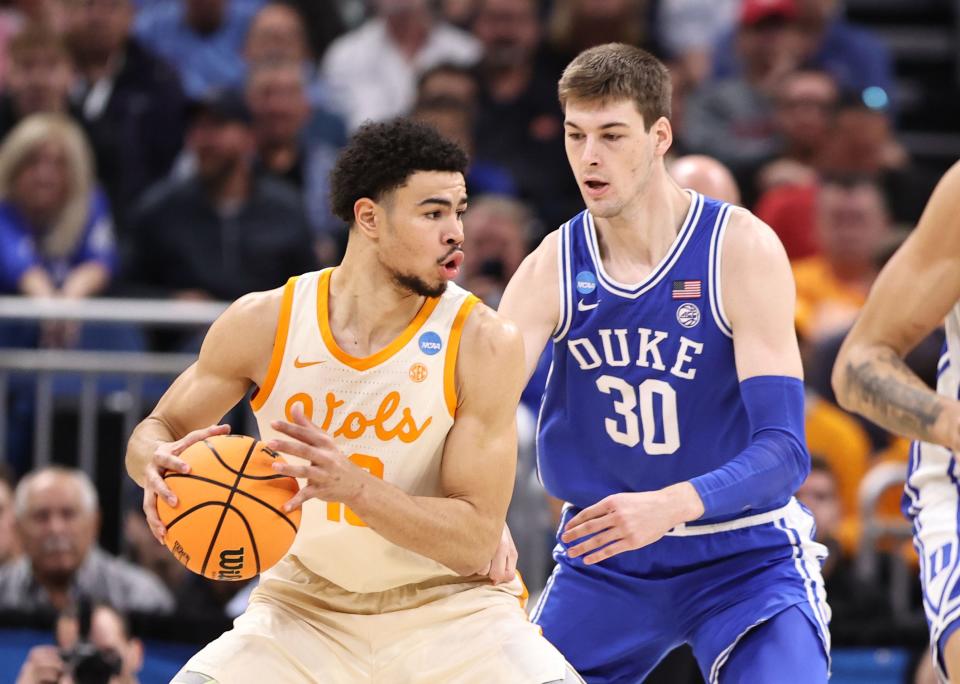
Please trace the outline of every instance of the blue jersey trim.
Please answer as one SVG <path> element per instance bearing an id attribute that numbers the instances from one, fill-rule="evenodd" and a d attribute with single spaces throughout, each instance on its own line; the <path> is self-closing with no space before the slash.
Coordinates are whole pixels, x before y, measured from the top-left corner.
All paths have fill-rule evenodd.
<path id="1" fill-rule="evenodd" d="M 723 309 L 722 290 L 722 275 L 721 270 L 723 240 L 731 212 L 730 204 L 724 204 L 718 214 L 711 238 L 709 256 L 709 267 L 708 284 L 711 311 L 715 322 L 718 328 L 723 334 L 732 339 L 734 334 L 732 328 Z"/>
<path id="2" fill-rule="evenodd" d="M 572 320 L 572 304 L 573 298 L 571 290 L 573 280 L 571 263 L 572 257 L 570 243 L 571 220 L 561 226 L 559 230 L 558 251 L 559 284 L 560 298 L 560 314 L 557 327 L 553 333 L 554 340 L 562 339 L 568 331 Z"/>
<path id="3" fill-rule="evenodd" d="M 691 196 L 691 204 L 681 229 L 667 253 L 648 277 L 638 284 L 625 284 L 615 280 L 606 273 L 601 258 L 593 216 L 587 211 L 583 227 L 590 258 L 594 265 L 599 283 L 612 294 L 629 299 L 636 299 L 654 287 L 664 278 L 680 257 L 696 228 L 704 205 L 703 196 L 693 191 L 688 190 Z"/>

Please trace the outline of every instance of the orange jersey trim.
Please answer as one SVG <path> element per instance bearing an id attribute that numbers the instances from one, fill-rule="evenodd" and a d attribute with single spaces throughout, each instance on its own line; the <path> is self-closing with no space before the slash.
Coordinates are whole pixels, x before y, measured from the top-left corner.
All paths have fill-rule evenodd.
<path id="1" fill-rule="evenodd" d="M 321 336 L 329 352 L 342 363 L 358 371 L 366 371 L 388 360 L 406 346 L 430 316 L 438 305 L 440 298 L 427 298 L 414 318 L 402 332 L 388 345 L 374 354 L 363 358 L 354 357 L 341 349 L 333 336 L 329 323 L 329 298 L 330 278 L 333 268 L 322 272 L 318 280 L 317 303 L 317 317 Z"/>
<path id="2" fill-rule="evenodd" d="M 272 354 L 268 368 L 267 374 L 262 385 L 255 390 L 251 398 L 252 410 L 257 411 L 262 407 L 268 398 L 277 380 L 285 350 L 288 334 L 293 302 L 294 292 L 297 276 L 288 279 L 283 292 Z"/>
<path id="3" fill-rule="evenodd" d="M 458 399 L 456 387 L 456 377 L 455 373 L 459 347 L 466 320 L 473 308 L 480 300 L 471 293 L 461 305 L 452 325 L 449 337 L 447 350 L 444 365 L 444 394 L 448 410 L 451 416 L 455 416 L 458 403 Z"/>

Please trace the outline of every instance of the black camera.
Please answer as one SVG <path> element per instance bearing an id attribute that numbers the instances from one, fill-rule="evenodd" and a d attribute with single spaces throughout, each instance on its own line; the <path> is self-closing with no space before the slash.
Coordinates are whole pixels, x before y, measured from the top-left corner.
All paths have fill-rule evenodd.
<path id="1" fill-rule="evenodd" d="M 60 654 L 65 666 L 65 671 L 71 673 L 76 684 L 107 684 L 112 677 L 121 673 L 122 667 L 121 656 L 112 650 L 99 650 L 92 644 L 86 641 L 80 641 L 68 650 L 63 650 Z"/>

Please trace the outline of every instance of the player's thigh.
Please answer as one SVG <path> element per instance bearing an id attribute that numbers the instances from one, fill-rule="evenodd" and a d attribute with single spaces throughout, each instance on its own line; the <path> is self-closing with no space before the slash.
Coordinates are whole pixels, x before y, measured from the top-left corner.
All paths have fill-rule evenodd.
<path id="1" fill-rule="evenodd" d="M 411 684 L 473 684 L 479 682 L 496 682 L 504 684 L 540 684 L 565 681 L 569 667 L 560 652 L 542 636 L 538 627 L 530 622 L 517 596 L 490 585 L 482 585 L 412 609 L 379 616 L 382 636 L 378 653 L 377 681 L 406 683 Z"/>
<path id="2" fill-rule="evenodd" d="M 668 587 L 651 581 L 643 581 L 598 570 L 583 569 L 560 563 L 551 576 L 532 614 L 533 621 L 542 628 L 544 636 L 555 645 L 580 675 L 588 682 L 642 681 L 664 656 L 681 641 L 670 612 Z"/>
<path id="3" fill-rule="evenodd" d="M 960 682 L 960 619 L 949 626 L 939 640 L 938 651 L 942 660 L 938 665 L 942 665 L 951 682 Z"/>
<path id="4" fill-rule="evenodd" d="M 793 606 L 755 627 L 745 634 L 734 648 L 727 662 L 719 669 L 719 684 L 752 684 L 758 682 L 766 684 L 825 684 L 828 679 L 828 662 L 822 641 L 815 625 L 799 606 Z"/>
<path id="5" fill-rule="evenodd" d="M 250 604 L 247 611 L 236 620 L 233 628 L 209 644 L 192 657 L 173 681 L 177 684 L 208 684 L 211 680 L 220 684 L 262 684 L 275 681 L 333 684 L 354 682 L 370 676 L 369 664 L 358 655 L 366 650 L 356 637 L 348 631 L 338 629 L 335 615 L 328 619 L 318 616 L 308 619 L 270 602 L 256 601 Z"/>

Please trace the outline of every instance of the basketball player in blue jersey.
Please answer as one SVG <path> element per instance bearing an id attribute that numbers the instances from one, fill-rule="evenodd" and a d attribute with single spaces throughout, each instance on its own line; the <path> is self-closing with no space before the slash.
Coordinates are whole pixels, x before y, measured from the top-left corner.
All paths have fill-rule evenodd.
<path id="1" fill-rule="evenodd" d="M 934 192 L 917 227 L 879 275 L 860 316 L 843 345 L 833 370 L 833 385 L 841 405 L 864 416 L 890 430 L 918 441 L 912 445 L 903 503 L 904 512 L 913 522 L 916 548 L 920 558 L 925 611 L 930 626 L 931 650 L 937 670 L 951 681 L 960 683 L 960 514 L 960 483 L 955 453 L 960 449 L 960 316 L 960 162 L 949 170 Z M 903 357 L 946 319 L 946 346 L 938 365 L 937 393 L 931 390 L 904 364 Z"/>
<path id="2" fill-rule="evenodd" d="M 538 466 L 546 491 L 565 502 L 555 555 L 557 564 L 533 616 L 544 632 L 588 682 L 639 682 L 675 646 L 689 643 L 708 682 L 825 683 L 829 667 L 829 614 L 819 568 L 827 550 L 812 541 L 813 519 L 792 496 L 810 469 L 804 436 L 802 370 L 793 324 L 795 292 L 787 256 L 773 232 L 749 212 L 679 187 L 668 177 L 663 160 L 672 142 L 669 75 L 662 64 L 643 50 L 622 44 L 608 44 L 584 51 L 566 68 L 559 84 L 568 159 L 588 208 L 548 237 L 523 264 L 505 292 L 500 311 L 521 328 L 529 371 L 550 339 L 553 343 L 553 362 L 541 410 L 538 440 Z"/>

